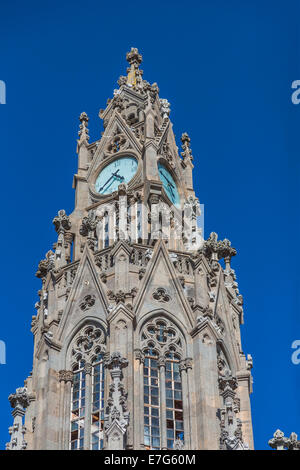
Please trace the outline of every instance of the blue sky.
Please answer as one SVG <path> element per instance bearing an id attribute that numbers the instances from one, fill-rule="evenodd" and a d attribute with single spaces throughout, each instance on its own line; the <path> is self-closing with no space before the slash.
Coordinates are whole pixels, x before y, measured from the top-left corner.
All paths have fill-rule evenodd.
<path id="1" fill-rule="evenodd" d="M 245 324 L 242 328 L 243 347 L 246 354 L 251 353 L 254 361 L 252 406 L 255 447 L 268 449 L 267 442 L 278 426 L 289 435 L 292 430 L 300 434 L 299 367 L 291 363 L 292 342 L 299 337 L 299 147 L 300 107 L 291 103 L 291 82 L 300 78 L 299 45 L 299 5 L 296 1 L 240 0 L 172 1 L 132 2 L 76 1 L 5 1 L 1 2 L 0 29 L 0 79 L 7 84 L 7 104 L 0 107 L 2 224 L 1 231 L 1 310 L 0 337 L 7 345 L 7 365 L 0 365 L 0 449 L 9 438 L 7 429 L 12 423 L 7 395 L 21 385 L 31 370 L 33 341 L 30 326 L 40 282 L 34 275 L 39 261 L 57 239 L 52 221 L 59 208 L 71 213 L 74 202 L 72 178 L 76 168 L 76 143 L 79 113 L 86 111 L 89 116 L 91 141 L 98 138 L 103 128 L 97 114 L 112 94 L 119 76 L 126 72 L 125 54 L 131 46 L 138 47 L 144 58 L 143 67 L 145 80 L 158 83 L 161 97 L 171 101 L 171 115 L 178 144 L 182 132 L 187 131 L 191 138 L 195 166 L 194 175 L 196 191 L 201 203 L 205 204 L 205 236 L 212 231 L 231 240 L 238 253 L 232 264 L 237 273 L 240 291 L 244 296 Z"/>

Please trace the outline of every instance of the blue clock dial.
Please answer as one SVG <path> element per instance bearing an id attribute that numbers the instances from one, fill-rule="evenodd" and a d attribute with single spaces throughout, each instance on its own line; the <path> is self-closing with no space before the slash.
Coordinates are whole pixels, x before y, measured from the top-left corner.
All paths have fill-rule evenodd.
<path id="1" fill-rule="evenodd" d="M 129 156 L 125 156 L 115 160 L 109 164 L 102 170 L 98 176 L 95 184 L 95 188 L 98 193 L 104 195 L 109 194 L 117 190 L 119 185 L 123 183 L 127 184 L 133 177 L 136 173 L 138 164 L 137 160 L 133 157 Z"/>
<path id="2" fill-rule="evenodd" d="M 158 165 L 158 170 L 160 179 L 163 185 L 163 187 L 167 195 L 170 200 L 175 206 L 180 207 L 180 197 L 178 191 L 177 186 L 172 176 L 165 166 L 159 162 Z"/>

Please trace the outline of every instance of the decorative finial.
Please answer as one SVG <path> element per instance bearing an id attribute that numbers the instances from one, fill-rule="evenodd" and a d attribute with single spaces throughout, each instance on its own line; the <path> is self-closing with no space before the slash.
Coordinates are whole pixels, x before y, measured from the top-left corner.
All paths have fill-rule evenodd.
<path id="1" fill-rule="evenodd" d="M 79 118 L 79 119 L 81 123 L 79 127 L 80 127 L 80 129 L 78 133 L 79 137 L 78 143 L 78 147 L 79 147 L 83 144 L 88 145 L 89 139 L 90 138 L 89 136 L 88 123 L 89 119 L 86 113 L 84 112 L 82 112 Z"/>
<path id="2" fill-rule="evenodd" d="M 60 210 L 59 209 L 58 214 L 53 220 L 53 223 L 55 227 L 56 232 L 59 234 L 63 234 L 71 228 L 71 224 L 69 218 L 66 214 L 65 210 Z"/>
<path id="3" fill-rule="evenodd" d="M 139 65 L 141 64 L 142 60 L 142 55 L 140 54 L 139 53 L 137 48 L 132 47 L 130 53 L 129 51 L 126 55 L 126 59 L 130 65 L 130 68 L 127 69 L 127 85 L 134 87 L 140 83 L 143 72 L 139 69 Z"/>
<path id="4" fill-rule="evenodd" d="M 193 159 L 193 157 L 191 152 L 190 143 L 191 140 L 187 133 L 183 133 L 181 137 L 182 146 L 183 152 L 181 152 L 181 156 L 182 156 L 184 161 L 190 160 L 191 162 Z"/>
<path id="5" fill-rule="evenodd" d="M 135 65 L 138 67 L 142 61 L 142 55 L 140 54 L 139 53 L 137 48 L 133 48 L 132 46 L 130 53 L 129 51 L 126 55 L 126 59 L 129 63 L 131 65 Z"/>
<path id="6" fill-rule="evenodd" d="M 170 104 L 168 100 L 166 99 L 159 99 L 161 107 L 161 112 L 163 119 L 167 119 L 169 117 L 170 111 Z"/>

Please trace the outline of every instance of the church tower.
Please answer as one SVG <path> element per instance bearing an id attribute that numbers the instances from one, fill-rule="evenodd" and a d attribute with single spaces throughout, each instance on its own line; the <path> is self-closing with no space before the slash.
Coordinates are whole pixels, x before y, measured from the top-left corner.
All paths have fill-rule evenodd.
<path id="1" fill-rule="evenodd" d="M 93 143 L 89 142 L 88 117 L 85 112 L 80 115 L 80 128 L 77 142 L 78 170 L 74 177 L 75 209 L 70 215 L 61 209 L 53 221 L 58 238 L 38 266 L 37 276 L 42 280 L 31 326 L 34 337 L 33 369 L 25 384 L 9 397 L 14 420 L 7 449 L 200 449 L 253 449 L 250 401 L 252 360 L 250 355 L 246 358 L 241 345 L 240 326 L 243 322 L 243 300 L 238 290 L 235 272 L 231 267 L 231 258 L 237 254 L 228 239 L 220 240 L 214 232 L 205 240 L 197 222 L 200 215 L 200 205 L 193 188 L 193 158 L 188 133 L 181 136 L 182 151 L 178 152 L 170 118 L 170 106 L 167 100 L 159 98 L 158 85 L 145 82 L 140 65 L 143 57 L 133 47 L 126 57 L 129 64 L 126 76 L 121 76 L 113 97 L 99 114 L 104 126 L 103 136 Z"/>

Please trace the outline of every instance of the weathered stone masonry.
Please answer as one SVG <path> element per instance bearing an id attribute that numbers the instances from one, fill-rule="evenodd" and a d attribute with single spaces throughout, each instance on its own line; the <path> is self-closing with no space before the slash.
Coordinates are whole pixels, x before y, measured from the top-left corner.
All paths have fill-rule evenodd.
<path id="1" fill-rule="evenodd" d="M 61 209 L 53 221 L 58 239 L 39 264 L 37 274 L 42 283 L 31 326 L 34 337 L 33 368 L 23 387 L 10 397 L 14 420 L 7 449 L 169 449 L 253 449 L 250 397 L 252 389 L 251 356 L 246 357 L 242 350 L 240 328 L 243 321 L 243 301 L 230 260 L 237 254 L 228 239 L 220 240 L 214 232 L 204 241 L 196 222 L 200 207 L 193 188 L 193 160 L 189 135 L 182 134 L 182 152 L 178 151 L 169 117 L 170 106 L 167 100 L 159 98 L 158 85 L 145 82 L 140 65 L 142 57 L 133 47 L 126 57 L 129 64 L 126 75 L 119 78 L 119 87 L 100 114 L 104 127 L 103 137 L 93 143 L 89 143 L 88 116 L 82 112 L 77 144 L 78 170 L 74 177 L 75 209 L 69 216 Z M 188 208 L 191 214 L 189 225 L 180 226 L 181 211 Z"/>

